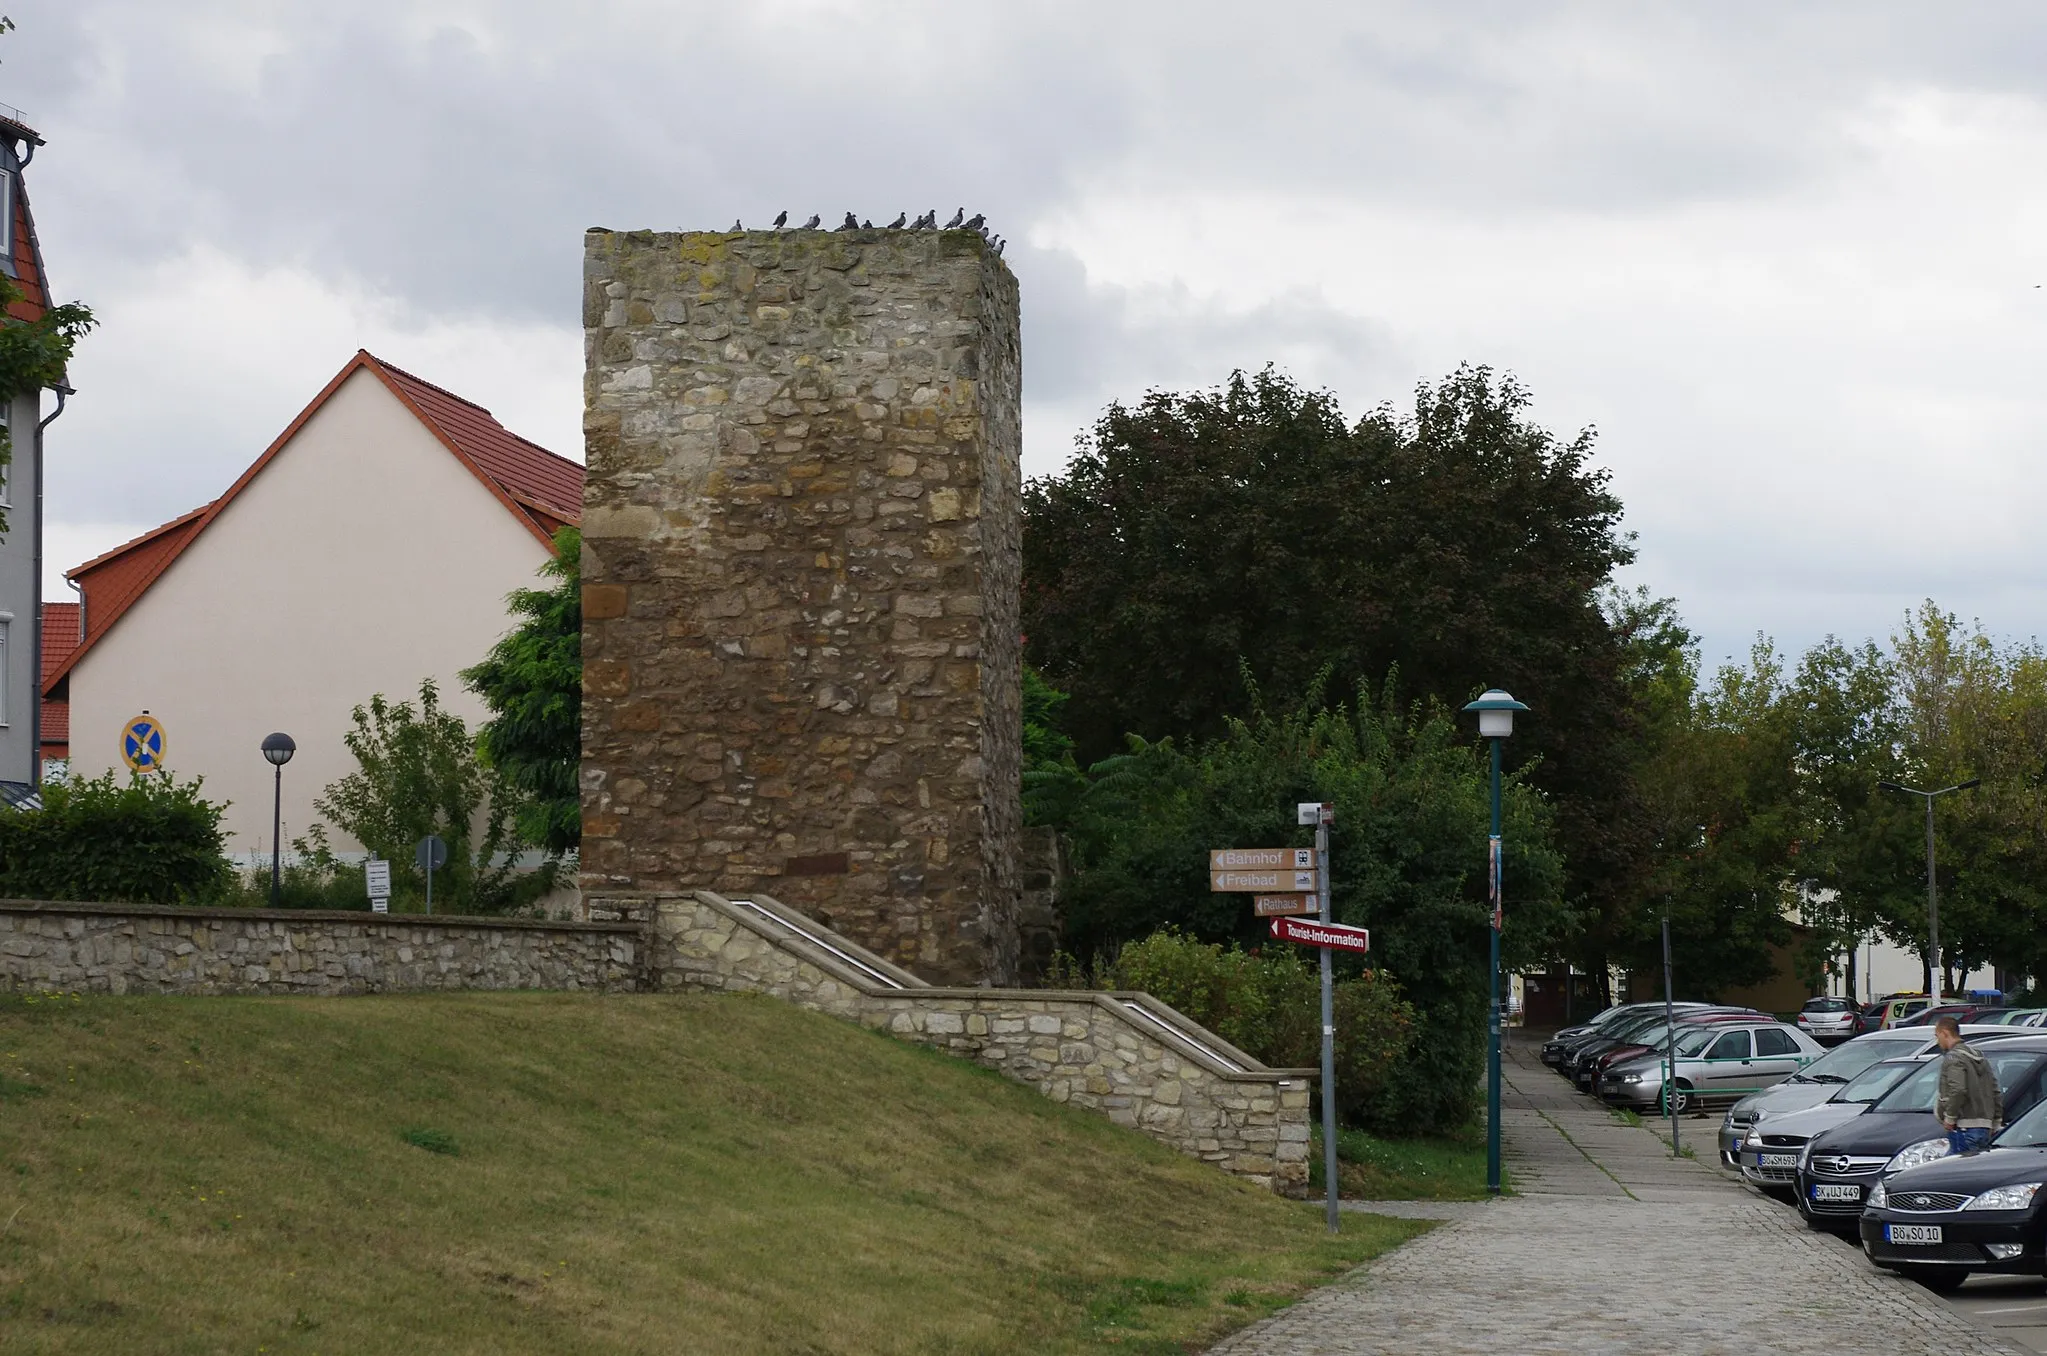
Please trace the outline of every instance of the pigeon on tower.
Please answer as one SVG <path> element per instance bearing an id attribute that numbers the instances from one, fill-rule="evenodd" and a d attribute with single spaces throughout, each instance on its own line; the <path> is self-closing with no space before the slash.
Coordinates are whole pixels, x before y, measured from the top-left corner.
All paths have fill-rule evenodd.
<path id="1" fill-rule="evenodd" d="M 818 229 L 821 223 L 821 217 L 817 214 L 813 214 L 803 225 L 801 229 Z"/>
<path id="2" fill-rule="evenodd" d="M 907 213 L 899 213 L 898 217 L 888 225 L 888 229 L 903 229 L 907 220 Z"/>
<path id="3" fill-rule="evenodd" d="M 782 229 L 786 223 L 788 215 L 785 209 L 775 217 L 773 223 L 773 227 L 778 230 Z"/>
<path id="4" fill-rule="evenodd" d="M 985 217 L 978 213 L 964 222 L 964 229 L 985 233 Z"/>
<path id="5" fill-rule="evenodd" d="M 952 218 L 946 224 L 945 229 L 955 229 L 960 227 L 965 216 L 964 209 L 962 206 L 956 212 Z"/>

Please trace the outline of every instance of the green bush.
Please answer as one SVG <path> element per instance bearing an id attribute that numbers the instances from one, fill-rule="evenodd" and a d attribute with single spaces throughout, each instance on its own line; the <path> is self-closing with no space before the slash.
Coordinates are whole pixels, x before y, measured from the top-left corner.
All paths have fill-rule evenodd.
<path id="1" fill-rule="evenodd" d="M 233 873 L 225 857 L 220 821 L 226 807 L 203 799 L 201 778 L 181 783 L 167 773 L 132 774 L 124 784 L 110 772 L 98 778 L 44 785 L 41 809 L 0 812 L 0 893 L 13 897 L 77 901 L 168 904 L 205 902 L 228 888 Z"/>
<path id="2" fill-rule="evenodd" d="M 328 858 L 287 861 L 280 874 L 277 907 L 292 909 L 343 911 L 369 911 L 370 903 L 362 870 Z M 271 908 L 271 867 L 264 862 L 235 872 L 231 883 L 219 898 L 207 901 L 224 907 Z"/>
<path id="3" fill-rule="evenodd" d="M 1320 1068 L 1320 976 L 1296 949 L 1248 951 L 1205 942 L 1169 927 L 1124 947 L 1096 978 L 1100 988 L 1144 990 L 1263 1062 L 1277 1067 Z M 1369 969 L 1343 975 L 1332 991 L 1339 1119 L 1344 1123 L 1386 1133 L 1412 1135 L 1463 1124 L 1475 1109 L 1470 1079 L 1447 1091 L 1436 1085 L 1456 1077 L 1433 1050 L 1418 1045 L 1416 1014 L 1391 977 Z"/>

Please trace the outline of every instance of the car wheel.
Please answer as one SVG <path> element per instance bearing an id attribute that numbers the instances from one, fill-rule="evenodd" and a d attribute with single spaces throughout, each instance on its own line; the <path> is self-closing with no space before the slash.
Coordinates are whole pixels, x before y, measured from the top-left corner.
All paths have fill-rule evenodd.
<path id="1" fill-rule="evenodd" d="M 1691 1086 L 1683 1080 L 1679 1080 L 1674 1091 L 1667 1096 L 1667 1109 L 1678 1114 L 1682 1114 L 1692 1107 L 1696 1096 Z"/>
<path id="2" fill-rule="evenodd" d="M 1899 1268 L 1901 1275 L 1936 1293 L 1949 1293 L 1959 1288 L 1967 1278 L 1968 1273 L 1960 1268 L 1915 1266 Z"/>

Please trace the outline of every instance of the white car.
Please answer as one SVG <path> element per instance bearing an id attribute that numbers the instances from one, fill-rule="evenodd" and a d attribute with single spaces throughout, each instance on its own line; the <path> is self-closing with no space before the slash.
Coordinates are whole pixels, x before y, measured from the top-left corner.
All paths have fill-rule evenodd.
<path id="1" fill-rule="evenodd" d="M 1797 1015 L 1795 1023 L 1799 1029 L 1821 1043 L 1836 1043 L 1850 1039 L 1856 1034 L 1858 1009 L 1851 999 L 1836 997 L 1818 997 L 1808 1001 Z"/>
<path id="2" fill-rule="evenodd" d="M 1751 1126 L 1740 1143 L 1738 1162 L 1743 1177 L 1769 1194 L 1790 1202 L 1795 1197 L 1799 1157 L 1812 1137 L 1861 1114 L 1896 1083 L 1921 1064 L 1936 1057 L 1933 1050 L 1877 1063 L 1836 1089 L 1831 1099 L 1814 1106 L 1772 1116 Z"/>

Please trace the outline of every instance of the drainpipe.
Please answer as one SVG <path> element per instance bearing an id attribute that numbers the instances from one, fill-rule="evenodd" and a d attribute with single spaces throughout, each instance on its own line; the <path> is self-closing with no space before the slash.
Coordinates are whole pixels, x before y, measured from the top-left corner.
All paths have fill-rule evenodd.
<path id="1" fill-rule="evenodd" d="M 33 513 L 33 578 L 35 597 L 31 630 L 30 671 L 35 674 L 30 712 L 31 760 L 31 786 L 41 786 L 43 779 L 43 763 L 41 741 L 43 691 L 41 679 L 43 620 L 41 597 L 43 564 L 44 430 L 64 412 L 68 395 L 74 390 L 60 379 L 54 390 L 57 400 L 56 408 L 36 424 L 32 454 L 35 482 Z"/>

